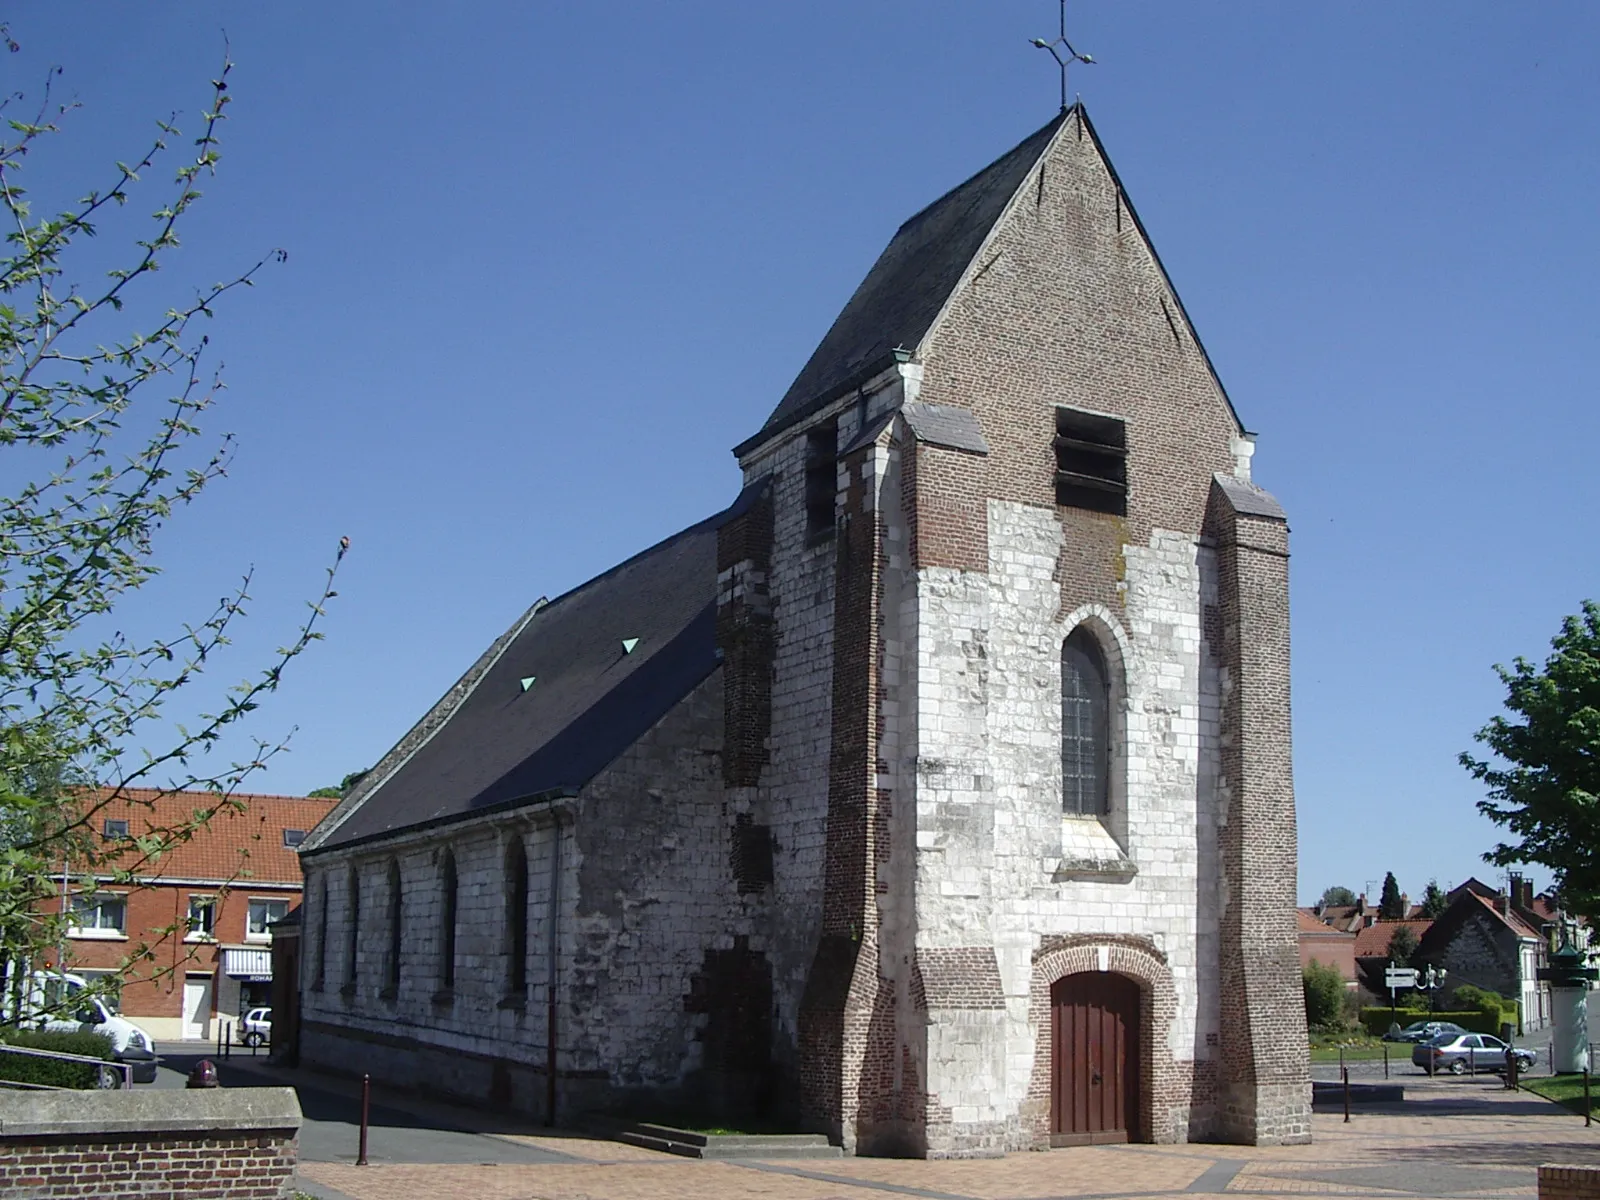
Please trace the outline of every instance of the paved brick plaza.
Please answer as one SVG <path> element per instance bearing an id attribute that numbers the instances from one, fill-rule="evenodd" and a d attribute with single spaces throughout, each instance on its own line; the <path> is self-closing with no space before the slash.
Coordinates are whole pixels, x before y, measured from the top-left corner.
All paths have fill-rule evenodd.
<path id="1" fill-rule="evenodd" d="M 300 1168 L 304 1185 L 333 1200 L 642 1200 L 744 1200 L 884 1200 L 897 1196 L 952 1200 L 1043 1200 L 1048 1197 L 1160 1197 L 1207 1193 L 1271 1196 L 1427 1197 L 1484 1200 L 1535 1195 L 1535 1168 L 1542 1162 L 1600 1163 L 1600 1125 L 1587 1130 L 1581 1120 L 1527 1093 L 1508 1094 L 1483 1080 L 1465 1083 L 1430 1081 L 1407 1089 L 1416 1098 L 1399 1113 L 1358 1114 L 1347 1127 L 1338 1114 L 1316 1114 L 1312 1145 L 1277 1148 L 1195 1145 L 1094 1147 L 1014 1154 L 999 1160 L 927 1161 L 855 1158 L 830 1162 L 704 1163 L 581 1138 L 505 1136 L 501 1141 L 547 1150 L 568 1160 L 547 1164 L 462 1165 L 306 1163 Z"/>

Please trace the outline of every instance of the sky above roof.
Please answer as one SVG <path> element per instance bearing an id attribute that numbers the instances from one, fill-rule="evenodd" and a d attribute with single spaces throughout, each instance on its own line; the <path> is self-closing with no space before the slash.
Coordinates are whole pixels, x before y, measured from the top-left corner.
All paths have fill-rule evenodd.
<path id="1" fill-rule="evenodd" d="M 211 680 L 220 692 L 286 640 L 342 534 L 354 541 L 325 630 L 252 727 L 271 741 L 296 726 L 291 752 L 249 781 L 253 791 L 302 792 L 374 763 L 537 595 L 555 595 L 731 502 L 739 486 L 730 447 L 759 429 L 899 223 L 1048 121 L 1058 103 L 1054 65 L 1026 39 L 1055 32 L 1054 4 L 922 0 L 659 4 L 241 5 L 225 14 L 236 68 L 222 167 L 152 297 L 159 307 L 282 246 L 290 258 L 221 306 L 210 332 L 231 389 L 207 429 L 240 436 L 230 478 L 161 536 L 164 577 L 117 617 L 125 630 L 165 630 L 255 566 L 252 613 Z M 1600 115 L 1591 80 L 1600 9 L 1591 4 L 1409 6 L 1080 2 L 1071 5 L 1069 34 L 1100 61 L 1072 77 L 1246 425 L 1260 434 L 1256 479 L 1282 499 L 1293 528 L 1294 699 L 1303 901 L 1335 883 L 1371 892 L 1391 868 L 1407 892 L 1493 872 L 1477 858 L 1497 835 L 1472 809 L 1480 791 L 1454 760 L 1503 699 L 1491 663 L 1544 655 L 1562 616 L 1597 594 L 1600 408 L 1595 402 Z M 215 6 L 31 6 L 12 18 L 4 87 L 35 94 L 47 63 L 63 66 L 57 90 L 84 105 L 28 169 L 41 201 L 94 187 L 173 110 L 191 131 L 223 52 Z M 159 206 L 154 188 L 129 219 Z"/>

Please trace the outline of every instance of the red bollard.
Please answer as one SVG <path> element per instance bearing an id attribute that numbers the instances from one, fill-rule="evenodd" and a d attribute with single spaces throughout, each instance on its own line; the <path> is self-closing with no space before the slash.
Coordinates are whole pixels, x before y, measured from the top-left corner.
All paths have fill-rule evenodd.
<path id="1" fill-rule="evenodd" d="M 364 1074 L 363 1079 L 360 1132 L 359 1137 L 359 1150 L 356 1165 L 361 1166 L 368 1166 L 368 1135 L 370 1100 L 370 1074 Z"/>

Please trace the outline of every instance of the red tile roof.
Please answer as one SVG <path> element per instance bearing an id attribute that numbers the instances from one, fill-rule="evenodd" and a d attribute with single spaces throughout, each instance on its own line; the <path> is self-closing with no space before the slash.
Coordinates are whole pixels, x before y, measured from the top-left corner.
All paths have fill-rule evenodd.
<path id="1" fill-rule="evenodd" d="M 1356 934 L 1355 954 L 1356 958 L 1371 957 L 1387 957 L 1390 940 L 1397 929 L 1403 926 L 1411 928 L 1419 940 L 1432 924 L 1432 920 L 1408 920 L 1404 921 L 1382 921 L 1361 930 Z"/>
<path id="2" fill-rule="evenodd" d="M 1313 914 L 1304 909 L 1297 909 L 1298 928 L 1300 933 L 1325 935 L 1331 937 L 1349 937 L 1353 935 L 1329 925 Z"/>
<path id="3" fill-rule="evenodd" d="M 140 878 L 226 880 L 238 877 L 264 883 L 302 884 L 302 878 L 297 851 L 284 845 L 284 829 L 308 832 L 338 803 L 333 799 L 234 793 L 203 829 L 162 855 L 158 861 L 135 868 Z M 127 820 L 129 836 L 135 837 L 192 820 L 196 812 L 214 808 L 221 802 L 216 795 L 194 792 L 161 792 L 155 789 L 128 788 L 117 798 L 106 803 L 93 814 L 94 832 L 103 833 L 106 819 Z"/>

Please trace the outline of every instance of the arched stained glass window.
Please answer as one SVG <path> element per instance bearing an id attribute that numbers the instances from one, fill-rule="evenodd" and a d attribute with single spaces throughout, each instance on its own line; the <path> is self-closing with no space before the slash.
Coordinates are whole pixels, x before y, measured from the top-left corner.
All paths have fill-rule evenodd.
<path id="1" fill-rule="evenodd" d="M 348 945 L 346 987 L 353 991 L 356 985 L 358 970 L 358 952 L 360 917 L 360 878 L 357 866 L 351 863 L 348 876 L 348 887 L 347 912 L 349 923 L 347 934 Z"/>
<path id="2" fill-rule="evenodd" d="M 402 919 L 402 877 L 398 861 L 391 858 L 388 868 L 389 902 L 389 946 L 386 971 L 386 988 L 391 993 L 397 992 L 400 980 L 403 942 Z"/>
<path id="3" fill-rule="evenodd" d="M 1072 632 L 1062 646 L 1062 762 L 1064 811 L 1070 814 L 1098 816 L 1108 811 L 1110 743 L 1110 683 L 1105 658 L 1095 637 L 1081 626 Z"/>
<path id="4" fill-rule="evenodd" d="M 328 896 L 327 871 L 318 873 L 317 916 L 316 969 L 314 975 L 313 990 L 321 990 L 324 986 L 328 956 L 327 940 L 328 932 Z"/>
<path id="5" fill-rule="evenodd" d="M 458 882 L 456 865 L 453 853 L 446 849 L 441 874 L 442 903 L 440 913 L 441 920 L 440 941 L 440 986 L 446 990 L 452 989 L 455 983 Z"/>
<path id="6" fill-rule="evenodd" d="M 510 998 L 518 1000 L 525 998 L 527 986 L 527 964 L 528 936 L 527 915 L 529 892 L 527 859 L 521 833 L 513 837 L 508 851 L 506 896 L 507 904 L 507 993 Z"/>

